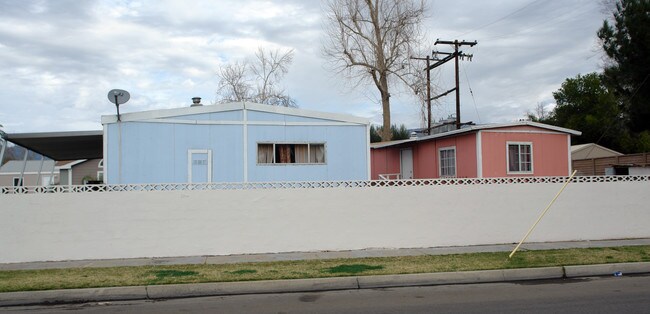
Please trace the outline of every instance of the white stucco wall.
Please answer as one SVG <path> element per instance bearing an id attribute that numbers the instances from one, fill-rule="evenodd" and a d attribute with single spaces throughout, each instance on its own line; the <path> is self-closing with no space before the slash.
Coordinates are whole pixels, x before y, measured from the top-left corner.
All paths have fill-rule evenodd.
<path id="1" fill-rule="evenodd" d="M 0 195 L 0 263 L 34 261 L 233 254 L 245 253 L 421 247 L 507 243 L 518 242 L 561 186 L 560 182 L 559 183 L 505 184 L 352 188 L 230 190 L 151 192 L 62 193 L 44 194 Z M 650 237 L 650 181 L 629 182 L 571 183 L 528 240 L 532 242 Z"/>

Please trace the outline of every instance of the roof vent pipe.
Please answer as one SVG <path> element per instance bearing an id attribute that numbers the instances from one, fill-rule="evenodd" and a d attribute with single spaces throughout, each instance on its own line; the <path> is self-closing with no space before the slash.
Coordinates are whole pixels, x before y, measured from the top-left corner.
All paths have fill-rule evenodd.
<path id="1" fill-rule="evenodd" d="M 193 97 L 192 100 L 193 103 L 192 103 L 191 107 L 200 106 L 202 106 L 201 101 L 201 97 Z"/>

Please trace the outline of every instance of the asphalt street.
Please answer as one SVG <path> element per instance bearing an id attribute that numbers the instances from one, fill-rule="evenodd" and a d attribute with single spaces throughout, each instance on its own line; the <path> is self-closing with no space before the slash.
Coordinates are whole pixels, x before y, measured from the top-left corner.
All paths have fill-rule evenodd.
<path id="1" fill-rule="evenodd" d="M 647 313 L 650 308 L 650 275 L 625 276 L 619 277 L 591 277 L 575 279 L 542 280 L 507 283 L 473 284 L 352 290 L 304 293 L 263 294 L 175 299 L 160 301 L 130 301 L 38 306 L 27 306 L 0 308 L 0 312 L 7 313 L 174 313 L 182 312 L 199 313 L 458 313 Z"/>

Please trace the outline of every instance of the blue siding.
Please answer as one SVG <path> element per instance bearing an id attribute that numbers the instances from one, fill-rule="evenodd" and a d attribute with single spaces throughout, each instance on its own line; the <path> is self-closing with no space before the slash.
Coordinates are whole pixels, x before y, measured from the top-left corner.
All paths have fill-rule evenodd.
<path id="1" fill-rule="evenodd" d="M 275 113 L 264 112 L 249 110 L 247 113 L 247 117 L 249 121 L 268 121 L 291 122 L 331 122 L 332 120 L 307 117 L 291 115 L 287 115 Z"/>
<path id="2" fill-rule="evenodd" d="M 175 117 L 175 118 L 183 120 L 195 120 L 206 121 L 210 120 L 219 121 L 239 121 L 243 120 L 243 115 L 241 109 L 236 111 L 230 111 L 211 113 L 198 114 L 190 115 L 186 115 Z"/>
<path id="3" fill-rule="evenodd" d="M 188 150 L 212 150 L 212 182 L 244 182 L 244 126 L 240 124 L 188 124 L 168 122 L 162 123 L 134 122 L 121 122 L 121 151 L 118 144 L 118 123 L 107 124 L 107 175 L 108 183 L 167 183 L 188 181 Z M 249 124 L 247 128 L 248 182 L 281 181 L 365 180 L 369 177 L 367 164 L 368 156 L 367 130 L 365 125 L 329 125 L 293 126 Z M 326 155 L 326 163 L 317 165 L 301 164 L 257 164 L 257 143 L 325 143 Z M 325 122 L 326 120 L 253 111 L 249 111 L 247 115 L 249 121 L 266 121 Z M 241 122 L 244 116 L 241 111 L 234 111 L 178 116 L 178 120 L 205 120 Z M 118 165 L 119 153 L 122 157 L 122 165 Z"/>

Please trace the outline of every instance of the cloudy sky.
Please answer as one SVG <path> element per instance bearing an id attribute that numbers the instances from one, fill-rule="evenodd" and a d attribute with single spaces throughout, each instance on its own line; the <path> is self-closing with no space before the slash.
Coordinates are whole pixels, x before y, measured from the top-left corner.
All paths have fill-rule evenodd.
<path id="1" fill-rule="evenodd" d="M 100 115 L 115 114 L 115 106 L 108 101 L 107 92 L 115 87 L 131 92 L 131 100 L 120 108 L 121 112 L 138 111 L 188 106 L 194 96 L 202 97 L 204 104 L 214 103 L 218 68 L 225 63 L 252 57 L 259 46 L 269 49 L 295 49 L 295 59 L 283 83 L 285 90 L 296 99 L 300 108 L 357 115 L 381 123 L 381 112 L 376 91 L 370 86 L 351 90 L 343 78 L 327 70 L 322 55 L 324 4 L 315 0 L 278 0 L 272 1 L 222 0 L 216 1 L 152 0 L 140 1 L 118 0 L 58 0 L 54 1 L 18 0 L 0 0 L 0 123 L 8 133 L 36 132 L 101 129 Z M 450 47 L 433 46 L 436 39 L 478 41 L 478 46 L 462 50 L 474 55 L 473 61 L 461 62 L 462 120 L 483 123 L 514 121 L 522 117 L 538 103 L 553 107 L 553 93 L 567 77 L 601 70 L 602 57 L 595 34 L 607 16 L 599 0 L 496 0 L 490 1 L 458 0 L 454 1 L 429 1 L 429 16 L 424 25 L 431 50 L 449 51 Z M 393 122 L 419 127 L 419 107 L 410 95 L 403 93 L 392 97 Z M 433 76 L 440 92 L 453 88 L 453 64 L 449 63 Z M 454 113 L 454 96 L 442 98 L 432 111 L 435 119 L 444 118 Z"/>

